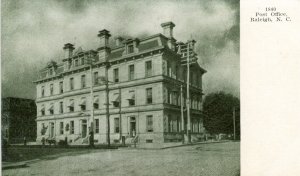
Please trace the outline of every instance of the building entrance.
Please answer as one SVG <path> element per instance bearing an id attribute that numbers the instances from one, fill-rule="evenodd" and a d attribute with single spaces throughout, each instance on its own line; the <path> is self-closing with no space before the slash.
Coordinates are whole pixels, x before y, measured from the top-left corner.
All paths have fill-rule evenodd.
<path id="1" fill-rule="evenodd" d="M 82 129 L 82 136 L 80 137 L 85 138 L 87 135 L 87 120 L 82 120 L 81 131 Z"/>
<path id="2" fill-rule="evenodd" d="M 136 135 L 136 118 L 135 117 L 131 117 L 130 120 L 130 137 L 135 137 Z"/>
<path id="3" fill-rule="evenodd" d="M 52 121 L 50 124 L 50 138 L 53 138 L 54 136 L 54 123 Z"/>

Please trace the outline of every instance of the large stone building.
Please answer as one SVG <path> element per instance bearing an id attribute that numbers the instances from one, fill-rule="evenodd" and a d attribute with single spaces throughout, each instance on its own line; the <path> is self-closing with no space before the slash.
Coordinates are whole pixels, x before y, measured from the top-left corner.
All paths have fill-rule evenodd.
<path id="1" fill-rule="evenodd" d="M 12 97 L 8 97 L 6 98 L 2 98 L 2 103 L 1 101 L 2 106 L 1 119 L 1 124 L 2 138 L 8 142 L 11 143 L 22 143 L 25 137 L 27 141 L 34 141 L 36 138 L 36 106 L 34 100 L 30 99 L 16 98 Z"/>
<path id="2" fill-rule="evenodd" d="M 179 44 L 173 35 L 174 22 L 162 23 L 163 34 L 157 34 L 144 38 L 124 39 L 120 37 L 115 38 L 115 47 L 110 47 L 109 43 L 110 33 L 106 29 L 99 32 L 99 45 L 97 50 L 84 50 L 80 47 L 75 50 L 74 46 L 69 43 L 64 45 L 65 56 L 61 64 L 50 62 L 45 68 L 40 71 L 40 76 L 36 82 L 37 96 L 37 142 L 41 141 L 43 137 L 57 140 L 64 140 L 66 136 L 70 145 L 84 143 L 88 137 L 92 120 L 91 113 L 94 114 L 94 134 L 95 144 L 103 144 L 107 143 L 106 92 L 105 78 L 108 77 L 110 139 L 111 143 L 119 143 L 122 138 L 129 142 L 135 138 L 139 145 L 151 145 L 182 140 L 181 129 L 180 86 L 186 91 L 186 66 L 180 52 Z M 206 71 L 195 61 L 190 67 L 191 123 L 193 140 L 200 139 L 203 135 L 203 127 L 201 110 L 202 94 L 202 76 Z M 187 122 L 185 110 L 185 126 Z M 184 102 L 186 96 L 184 90 Z"/>

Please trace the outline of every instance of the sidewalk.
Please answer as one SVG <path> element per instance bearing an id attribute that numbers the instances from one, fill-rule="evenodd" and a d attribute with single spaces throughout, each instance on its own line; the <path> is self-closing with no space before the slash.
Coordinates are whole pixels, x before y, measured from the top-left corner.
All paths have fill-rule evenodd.
<path id="1" fill-rule="evenodd" d="M 139 149 L 143 150 L 147 149 L 150 150 L 159 150 L 173 148 L 188 146 L 204 144 L 218 143 L 231 142 L 231 140 L 228 140 L 212 141 L 211 140 L 209 141 L 196 142 L 189 144 L 182 144 L 182 142 L 172 142 L 161 144 L 145 144 L 143 145 L 139 144 L 138 143 L 136 148 L 132 146 L 130 148 L 130 146 L 122 148 L 121 150 L 125 150 L 128 149 L 128 150 L 133 149 Z"/>
<path id="2" fill-rule="evenodd" d="M 218 143 L 231 142 L 231 140 L 221 140 L 219 141 L 207 141 L 197 142 L 189 144 L 182 144 L 182 143 L 178 145 L 171 145 L 167 146 L 167 145 L 161 148 L 162 149 L 174 148 L 179 147 L 189 146 L 203 144 Z"/>

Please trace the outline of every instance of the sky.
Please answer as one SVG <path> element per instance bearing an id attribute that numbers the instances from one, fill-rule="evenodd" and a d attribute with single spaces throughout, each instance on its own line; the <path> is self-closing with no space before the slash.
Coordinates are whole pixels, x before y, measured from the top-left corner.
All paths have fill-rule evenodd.
<path id="1" fill-rule="evenodd" d="M 33 81 L 37 79 L 38 71 L 46 66 L 46 63 L 52 60 L 60 62 L 63 57 L 63 44 L 68 43 L 74 43 L 76 48 L 81 47 L 85 50 L 90 49 L 96 49 L 98 41 L 97 35 L 99 30 L 108 29 L 112 35 L 110 43 L 113 43 L 113 38 L 119 36 L 141 38 L 162 32 L 161 23 L 171 21 L 175 22 L 174 37 L 179 41 L 186 41 L 192 38 L 196 41 L 196 52 L 199 58 L 199 64 L 208 71 L 203 77 L 203 90 L 204 94 L 221 91 L 240 97 L 240 66 L 239 51 L 240 45 L 239 28 L 239 0 L 185 0 L 157 0 L 149 1 L 117 0 L 113 1 L 97 0 L 1 0 L 1 18 L 1 88 L 3 97 L 35 98 L 36 90 Z"/>

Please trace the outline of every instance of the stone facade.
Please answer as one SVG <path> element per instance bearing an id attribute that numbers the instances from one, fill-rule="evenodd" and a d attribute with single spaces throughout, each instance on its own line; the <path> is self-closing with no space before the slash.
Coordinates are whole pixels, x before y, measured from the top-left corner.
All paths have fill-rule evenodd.
<path id="1" fill-rule="evenodd" d="M 63 140 L 67 137 L 69 144 L 77 144 L 86 143 L 92 121 L 91 114 L 93 108 L 94 120 L 95 144 L 106 144 L 107 131 L 106 108 L 106 94 L 105 83 L 107 70 L 109 97 L 110 139 L 111 143 L 119 143 L 123 136 L 128 144 L 135 138 L 139 144 L 161 144 L 165 142 L 180 141 L 181 120 L 180 113 L 180 86 L 183 86 L 184 102 L 186 98 L 186 66 L 183 65 L 181 56 L 178 52 L 178 45 L 173 37 L 173 23 L 163 23 L 164 34 L 158 34 L 142 39 L 130 39 L 124 40 L 118 36 L 116 40 L 116 46 L 111 48 L 108 43 L 110 35 L 107 30 L 100 31 L 98 35 L 100 40 L 98 49 L 85 51 L 79 48 L 74 51 L 74 47 L 71 43 L 64 46 L 65 56 L 61 64 L 50 62 L 47 67 L 41 70 L 39 80 L 35 81 L 37 90 L 37 142 L 40 142 L 42 138 L 59 140 Z M 202 96 L 202 76 L 206 71 L 196 63 L 191 64 L 191 82 L 190 86 L 191 98 L 191 113 L 193 134 L 202 135 L 203 131 L 201 108 Z M 91 97 L 91 84 L 93 88 L 93 97 Z"/>

